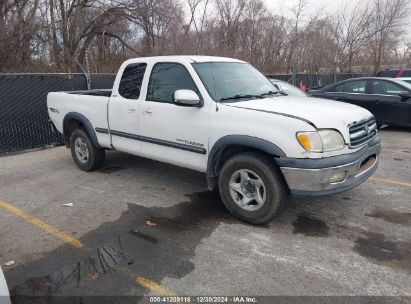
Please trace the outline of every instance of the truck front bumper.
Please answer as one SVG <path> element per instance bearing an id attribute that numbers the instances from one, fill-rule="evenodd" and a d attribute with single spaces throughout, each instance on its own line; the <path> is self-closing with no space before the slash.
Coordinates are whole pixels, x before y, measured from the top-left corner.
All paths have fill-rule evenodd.
<path id="1" fill-rule="evenodd" d="M 307 159 L 277 158 L 276 160 L 279 165 L 284 177 L 293 196 L 325 196 L 347 191 L 359 185 L 364 182 L 377 170 L 381 145 L 377 136 L 368 143 L 368 144 L 358 151 L 353 153 L 338 156 L 319 159 Z"/>

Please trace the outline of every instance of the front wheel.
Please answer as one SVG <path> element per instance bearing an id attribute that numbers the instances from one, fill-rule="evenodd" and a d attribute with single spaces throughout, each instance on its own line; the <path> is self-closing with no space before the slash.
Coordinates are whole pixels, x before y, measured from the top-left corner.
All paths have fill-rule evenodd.
<path id="1" fill-rule="evenodd" d="M 92 143 L 87 133 L 82 129 L 76 129 L 72 134 L 70 140 L 70 145 L 72 157 L 79 168 L 84 171 L 91 171 L 96 170 L 100 168 L 104 165 L 105 157 L 105 150 L 100 148 L 95 147 Z"/>
<path id="2" fill-rule="evenodd" d="M 224 165 L 219 176 L 219 189 L 220 195 L 227 209 L 236 217 L 244 221 L 254 224 L 264 224 L 270 221 L 281 212 L 288 199 L 289 192 L 282 175 L 279 170 L 271 160 L 263 154 L 252 152 L 247 152 L 236 155 L 228 160 Z"/>

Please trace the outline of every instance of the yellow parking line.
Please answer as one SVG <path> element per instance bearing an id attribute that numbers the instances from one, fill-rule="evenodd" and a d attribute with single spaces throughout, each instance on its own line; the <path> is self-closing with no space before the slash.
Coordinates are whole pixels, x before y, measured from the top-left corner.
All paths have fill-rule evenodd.
<path id="1" fill-rule="evenodd" d="M 136 278 L 136 282 L 143 287 L 163 296 L 176 296 L 178 295 L 174 292 L 162 286 L 156 282 L 146 278 L 139 276 L 137 277 Z"/>
<path id="2" fill-rule="evenodd" d="M 402 181 L 387 179 L 379 178 L 375 177 L 371 177 L 370 180 L 372 181 L 384 183 L 389 184 L 402 186 L 409 187 L 411 188 L 411 183 L 406 182 Z"/>
<path id="3" fill-rule="evenodd" d="M 21 218 L 35 226 L 43 230 L 59 239 L 68 244 L 76 248 L 82 249 L 86 247 L 82 242 L 60 230 L 48 224 L 32 215 L 28 214 L 16 207 L 4 201 L 0 200 L 0 207 Z"/>
<path id="4" fill-rule="evenodd" d="M 79 240 L 52 226 L 39 219 L 32 215 L 26 213 L 20 209 L 14 206 L 7 202 L 0 200 L 0 207 L 17 216 L 59 239 L 72 246 L 79 249 L 86 249 L 87 247 Z M 158 294 L 164 296 L 177 296 L 176 293 L 162 286 L 158 283 L 152 280 L 137 275 L 129 270 L 120 267 L 120 270 L 127 273 L 135 279 L 135 282 L 141 286 Z"/>

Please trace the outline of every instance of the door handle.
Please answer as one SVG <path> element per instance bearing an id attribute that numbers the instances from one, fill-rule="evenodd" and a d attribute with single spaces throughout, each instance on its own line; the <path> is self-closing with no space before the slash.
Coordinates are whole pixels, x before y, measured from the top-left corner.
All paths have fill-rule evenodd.
<path id="1" fill-rule="evenodd" d="M 134 113 L 136 110 L 137 109 L 129 108 L 128 111 L 130 113 Z"/>
<path id="2" fill-rule="evenodd" d="M 150 110 L 144 110 L 143 113 L 145 115 L 152 115 L 152 111 Z"/>

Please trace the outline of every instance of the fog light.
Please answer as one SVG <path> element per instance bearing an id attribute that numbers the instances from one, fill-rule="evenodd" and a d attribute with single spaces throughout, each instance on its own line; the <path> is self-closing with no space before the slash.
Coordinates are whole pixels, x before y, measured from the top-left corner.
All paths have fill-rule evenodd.
<path id="1" fill-rule="evenodd" d="M 344 171 L 342 172 L 338 172 L 333 174 L 330 178 L 329 182 L 332 183 L 336 183 L 344 181 L 346 177 L 346 172 Z"/>

